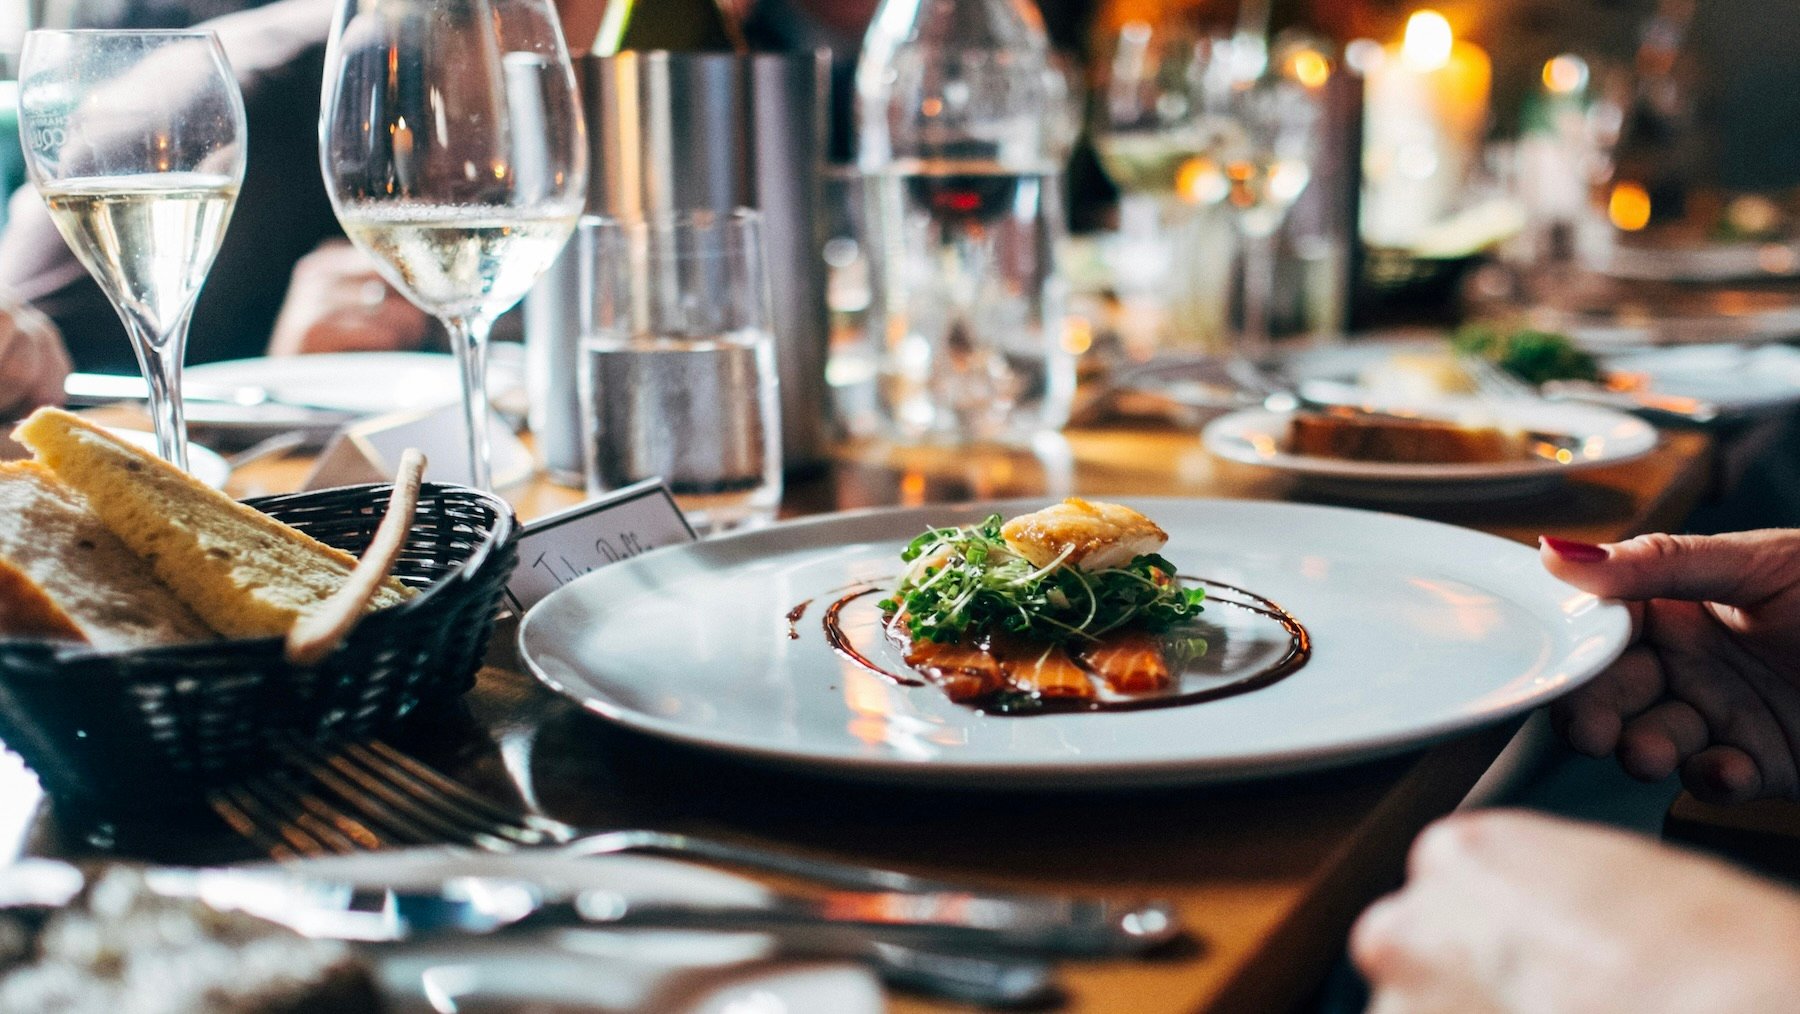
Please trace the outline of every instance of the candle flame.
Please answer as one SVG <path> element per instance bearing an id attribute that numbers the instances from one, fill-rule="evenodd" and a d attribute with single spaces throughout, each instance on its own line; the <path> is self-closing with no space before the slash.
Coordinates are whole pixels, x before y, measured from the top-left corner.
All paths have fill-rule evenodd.
<path id="1" fill-rule="evenodd" d="M 1543 68 L 1542 77 L 1545 88 L 1553 94 L 1566 95 L 1578 92 L 1586 87 L 1589 77 L 1589 69 L 1585 61 L 1579 57 L 1571 54 L 1562 54 L 1546 62 Z"/>
<path id="2" fill-rule="evenodd" d="M 1454 43 L 1454 37 L 1449 23 L 1442 14 L 1431 10 L 1421 10 L 1412 14 L 1407 21 L 1401 51 L 1402 61 L 1414 71 L 1427 72 L 1441 69 L 1449 63 Z"/>
<path id="3" fill-rule="evenodd" d="M 1640 231 L 1648 225 L 1652 216 L 1652 201 L 1646 189 L 1641 185 L 1634 182 L 1620 182 L 1612 188 L 1608 204 L 1608 216 L 1613 225 L 1623 231 Z"/>
<path id="4" fill-rule="evenodd" d="M 1291 65 L 1294 78 L 1307 88 L 1318 89 L 1327 83 L 1331 75 L 1331 62 L 1324 54 L 1312 49 L 1303 49 L 1293 56 Z"/>

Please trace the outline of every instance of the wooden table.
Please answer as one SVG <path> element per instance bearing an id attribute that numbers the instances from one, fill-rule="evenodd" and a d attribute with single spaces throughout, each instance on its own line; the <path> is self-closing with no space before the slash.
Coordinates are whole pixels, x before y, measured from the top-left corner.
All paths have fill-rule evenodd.
<path id="1" fill-rule="evenodd" d="M 489 791 L 521 794 L 563 820 L 596 826 L 643 825 L 765 842 L 994 885 L 1123 897 L 1153 895 L 1174 899 L 1194 936 L 1193 944 L 1152 960 L 1070 964 L 1063 977 L 1072 1009 L 1146 1012 L 1214 1010 L 1273 1011 L 1291 1008 L 1316 990 L 1360 907 L 1398 881 L 1407 844 L 1423 825 L 1457 806 L 1510 740 L 1514 726 L 1484 730 L 1411 755 L 1324 774 L 1219 789 L 1053 795 L 911 790 L 844 784 L 756 768 L 656 742 L 605 724 L 523 676 L 512 650 L 512 627 L 502 626 L 463 719 L 409 729 L 403 745 Z M 1190 431 L 1115 428 L 1083 430 L 1030 454 L 843 447 L 820 474 L 789 489 L 789 513 L 1006 496 L 1155 494 L 1291 498 L 1302 496 L 1286 481 L 1211 459 Z M 1541 500 L 1435 508 L 1423 514 L 1528 542 L 1543 533 L 1597 542 L 1679 525 L 1706 491 L 1712 448 L 1709 437 L 1671 432 L 1649 458 L 1589 474 Z M 202 861 L 229 856 L 233 842 L 183 830 L 138 835 L 127 851 L 165 861 Z M 36 804 L 18 776 L 0 772 L 0 848 Z M 288 461 L 247 469 L 236 478 L 240 493 L 282 490 L 300 482 L 305 463 Z M 47 816 L 31 830 L 31 850 L 66 854 L 92 851 Z M 536 483 L 512 494 L 525 517 L 576 501 L 574 492 Z M 902 998 L 901 1011 L 936 1009 Z"/>

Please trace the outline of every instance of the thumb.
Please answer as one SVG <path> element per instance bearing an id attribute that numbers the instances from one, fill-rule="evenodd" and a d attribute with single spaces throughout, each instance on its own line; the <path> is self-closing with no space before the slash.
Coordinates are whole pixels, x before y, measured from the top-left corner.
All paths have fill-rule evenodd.
<path id="1" fill-rule="evenodd" d="M 1603 597 L 1638 601 L 1659 598 L 1714 602 L 1746 609 L 1760 604 L 1800 583 L 1800 530 L 1771 530 L 1708 536 L 1652 534 L 1601 546 L 1540 536 L 1540 554 L 1547 569 L 1565 582 Z"/>

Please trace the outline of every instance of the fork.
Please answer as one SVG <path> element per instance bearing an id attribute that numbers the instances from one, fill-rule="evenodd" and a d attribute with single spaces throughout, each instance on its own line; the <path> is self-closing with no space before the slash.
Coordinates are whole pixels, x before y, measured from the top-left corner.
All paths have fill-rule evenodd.
<path id="1" fill-rule="evenodd" d="M 290 768 L 212 792 L 210 801 L 215 811 L 232 829 L 278 860 L 369 851 L 403 844 L 442 843 L 432 830 L 463 829 L 450 840 L 502 852 L 567 839 L 574 829 L 547 818 L 512 814 L 383 743 L 341 744 L 335 754 L 290 741 L 279 748 Z M 1058 995 L 1052 970 L 1042 959 L 1014 956 L 1000 958 L 921 949 L 819 923 L 796 922 L 757 927 L 789 957 L 854 959 L 866 963 L 888 986 L 972 1005 L 1003 1008 L 1040 1005 Z M 448 814 L 461 812 L 460 820 L 485 819 L 495 834 L 450 822 Z M 352 754 L 364 762 L 361 766 L 331 762 Z M 629 851 L 630 847 L 602 849 L 577 856 Z M 322 787 L 337 797 L 335 801 L 315 789 Z"/>
<path id="2" fill-rule="evenodd" d="M 644 828 L 589 832 L 544 816 L 511 812 L 381 741 L 317 745 L 289 736 L 274 747 L 285 768 L 214 792 L 210 803 L 228 825 L 276 859 L 378 849 L 391 844 L 459 844 L 497 853 L 552 845 L 573 856 L 641 852 L 744 867 L 853 891 L 898 894 L 979 907 L 988 923 L 1052 942 L 1062 953 L 1115 955 L 1141 952 L 1165 943 L 1181 933 L 1174 906 L 1161 901 L 1121 904 L 1103 900 L 1016 893 L 972 893 L 965 886 L 888 870 L 796 856 L 772 850 Z"/>

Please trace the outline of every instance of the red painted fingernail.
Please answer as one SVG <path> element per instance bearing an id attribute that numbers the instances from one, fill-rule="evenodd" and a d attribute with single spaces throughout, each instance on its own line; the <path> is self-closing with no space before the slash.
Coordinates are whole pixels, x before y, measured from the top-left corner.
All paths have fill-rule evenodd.
<path id="1" fill-rule="evenodd" d="M 1608 551 L 1601 546 L 1589 543 L 1544 535 L 1540 537 L 1540 542 L 1565 560 L 1578 563 L 1595 563 L 1605 561 L 1608 557 Z"/>

